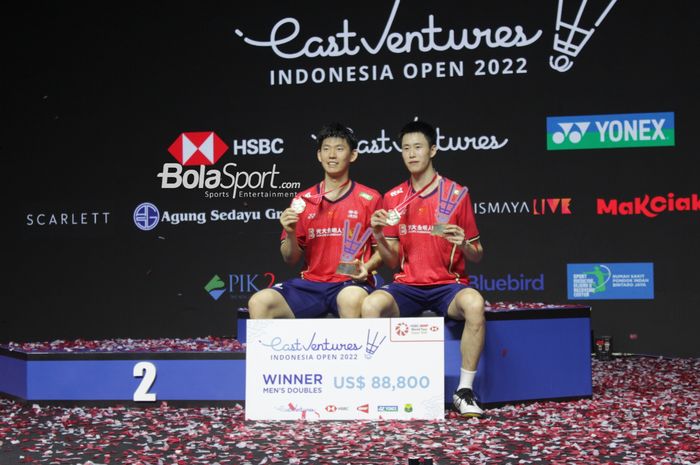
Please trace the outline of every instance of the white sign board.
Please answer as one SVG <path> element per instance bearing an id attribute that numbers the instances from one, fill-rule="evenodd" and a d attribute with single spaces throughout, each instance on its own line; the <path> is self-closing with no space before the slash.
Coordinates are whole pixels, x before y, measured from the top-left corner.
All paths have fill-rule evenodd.
<path id="1" fill-rule="evenodd" d="M 444 318 L 422 318 L 259 320 L 247 320 L 246 375 L 246 420 L 329 420 L 374 419 L 408 420 L 413 419 L 444 420 Z"/>

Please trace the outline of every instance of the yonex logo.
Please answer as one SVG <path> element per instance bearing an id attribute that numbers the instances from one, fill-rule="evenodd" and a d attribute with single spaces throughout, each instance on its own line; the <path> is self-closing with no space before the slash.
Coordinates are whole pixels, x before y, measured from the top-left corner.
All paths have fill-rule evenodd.
<path id="1" fill-rule="evenodd" d="M 562 130 L 555 132 L 552 136 L 552 141 L 556 144 L 560 144 L 567 140 L 573 144 L 576 144 L 580 142 L 587 131 L 590 124 L 589 122 L 571 123 L 563 123 L 557 123 Z M 573 132 L 572 129 L 575 126 L 576 128 Z"/>
<path id="2" fill-rule="evenodd" d="M 218 300 L 221 296 L 226 290 L 225 284 L 218 275 L 215 275 L 207 284 L 204 288 L 211 296 L 214 300 Z"/>
<path id="3" fill-rule="evenodd" d="M 662 113 L 622 114 L 557 117 L 547 117 L 547 150 L 557 150 L 616 148 L 671 146 L 675 146 L 675 132 L 674 113 L 670 112 Z"/>
<path id="4" fill-rule="evenodd" d="M 169 153 L 182 165 L 188 166 L 211 165 L 215 164 L 226 151 L 229 147 L 213 132 L 186 132 L 181 134 L 172 144 L 168 149 Z"/>
<path id="5" fill-rule="evenodd" d="M 153 203 L 145 202 L 137 206 L 134 211 L 133 218 L 135 225 L 140 229 L 144 231 L 148 231 L 153 229 L 159 224 L 160 214 L 158 209 Z"/>

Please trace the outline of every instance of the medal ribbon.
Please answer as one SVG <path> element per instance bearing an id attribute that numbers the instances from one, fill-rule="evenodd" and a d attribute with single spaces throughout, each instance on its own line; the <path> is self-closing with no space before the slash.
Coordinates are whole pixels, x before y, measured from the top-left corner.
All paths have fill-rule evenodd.
<path id="1" fill-rule="evenodd" d="M 432 185 L 435 180 L 438 176 L 438 173 L 436 173 L 429 183 L 428 183 L 422 188 L 419 191 L 415 192 L 409 196 L 409 192 L 407 191 L 402 202 L 401 202 L 393 208 L 401 215 L 405 212 L 405 210 L 408 204 L 418 196 L 422 194 L 428 187 Z M 412 189 L 412 185 L 410 179 L 407 181 L 409 189 Z"/>
<path id="2" fill-rule="evenodd" d="M 335 188 L 324 192 L 323 190 L 325 186 L 325 181 L 321 181 L 319 191 L 320 189 L 321 193 L 313 194 L 307 194 L 303 196 L 299 196 L 297 197 L 309 201 L 313 204 L 317 205 L 324 196 L 337 190 L 341 189 L 350 183 L 349 177 L 345 182 Z"/>

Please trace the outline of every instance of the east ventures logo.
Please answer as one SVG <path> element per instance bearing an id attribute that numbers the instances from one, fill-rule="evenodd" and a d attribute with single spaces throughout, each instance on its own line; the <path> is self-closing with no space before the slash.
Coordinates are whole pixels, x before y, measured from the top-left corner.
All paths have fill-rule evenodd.
<path id="1" fill-rule="evenodd" d="M 417 29 L 407 30 L 403 24 L 394 25 L 397 17 L 412 16 L 411 11 L 398 15 L 401 0 L 394 0 L 391 10 L 387 15 L 383 30 L 372 31 L 368 34 L 358 33 L 347 18 L 339 20 L 329 17 L 329 24 L 336 21 L 342 25 L 341 30 L 324 37 L 309 35 L 297 18 L 287 17 L 279 20 L 272 26 L 268 35 L 253 37 L 239 28 L 234 31 L 248 46 L 270 48 L 274 54 L 285 60 L 305 59 L 318 61 L 331 58 L 360 55 L 362 62 L 343 66 L 287 67 L 269 70 L 269 85 L 324 84 L 392 80 L 398 77 L 406 79 L 447 78 L 463 77 L 470 72 L 464 69 L 470 63 L 464 60 L 434 61 L 421 61 L 423 54 L 429 54 L 464 52 L 478 53 L 482 49 L 523 49 L 537 42 L 544 33 L 541 29 L 528 29 L 518 24 L 496 24 L 494 19 L 487 20 L 494 26 L 479 25 L 449 29 L 440 24 L 436 17 L 459 13 L 441 10 L 439 15 L 429 14 L 422 25 L 420 17 Z M 553 70 L 564 73 L 573 66 L 573 58 L 577 57 L 610 12 L 617 0 L 609 0 L 603 4 L 584 0 L 564 2 L 560 0 L 558 4 L 554 34 L 549 64 Z M 473 60 L 473 76 L 517 75 L 528 74 L 528 61 L 520 51 L 517 57 L 487 58 L 488 52 L 483 52 L 484 58 Z M 371 56 L 410 55 L 419 61 L 400 65 L 384 63 L 368 63 L 365 54 Z"/>
<path id="2" fill-rule="evenodd" d="M 547 117 L 547 150 L 564 150 L 620 148 L 675 146 L 675 134 L 674 113 L 670 112 L 658 113 L 619 114 L 557 117 Z"/>
<path id="3" fill-rule="evenodd" d="M 218 300 L 224 293 L 228 292 L 232 299 L 248 299 L 254 293 L 262 289 L 268 288 L 273 286 L 275 282 L 275 276 L 273 272 L 255 273 L 256 274 L 247 273 L 229 274 L 227 282 L 224 282 L 218 274 L 213 276 L 210 280 L 204 287 L 205 291 L 215 300 Z"/>

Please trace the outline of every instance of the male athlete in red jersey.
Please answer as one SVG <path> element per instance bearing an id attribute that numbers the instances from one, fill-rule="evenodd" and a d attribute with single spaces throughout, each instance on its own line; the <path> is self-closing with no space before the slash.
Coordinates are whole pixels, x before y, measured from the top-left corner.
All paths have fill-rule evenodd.
<path id="1" fill-rule="evenodd" d="M 404 126 L 400 133 L 403 160 L 410 174 L 410 179 L 385 193 L 383 208 L 372 214 L 371 223 L 382 261 L 392 268 L 401 267 L 394 277 L 394 282 L 375 291 L 363 301 L 362 317 L 381 317 L 416 316 L 429 309 L 453 319 L 466 321 L 460 343 L 462 358 L 460 383 L 453 397 L 455 407 L 463 416 L 481 416 L 483 412 L 472 389 L 472 385 L 485 337 L 484 300 L 476 289 L 467 287 L 468 279 L 465 268 L 466 261 L 479 262 L 483 255 L 469 193 L 464 193 L 444 225 L 440 235 L 431 234 L 439 205 L 441 188 L 447 198 L 454 198 L 462 187 L 439 175 L 433 167 L 432 160 L 437 153 L 436 132 L 433 127 L 423 121 L 415 121 Z"/>
<path id="2" fill-rule="evenodd" d="M 301 192 L 282 214 L 280 220 L 283 227 L 281 249 L 283 260 L 290 265 L 296 265 L 303 257 L 305 265 L 300 278 L 295 278 L 255 293 L 250 299 L 248 305 L 251 318 L 304 318 L 319 317 L 331 313 L 341 317 L 360 317 L 363 299 L 373 290 L 371 274 L 381 263 L 380 254 L 372 252 L 371 239 L 362 246 L 352 258 L 358 267 L 357 272 L 350 275 L 336 273 L 343 251 L 344 226 L 347 220 L 351 235 L 355 228 L 361 233 L 369 227 L 371 215 L 381 204 L 381 196 L 377 191 L 350 180 L 349 175 L 350 164 L 357 159 L 357 139 L 350 129 L 341 124 L 335 123 L 323 127 L 317 136 L 318 146 L 317 157 L 325 172 L 323 181 Z"/>

